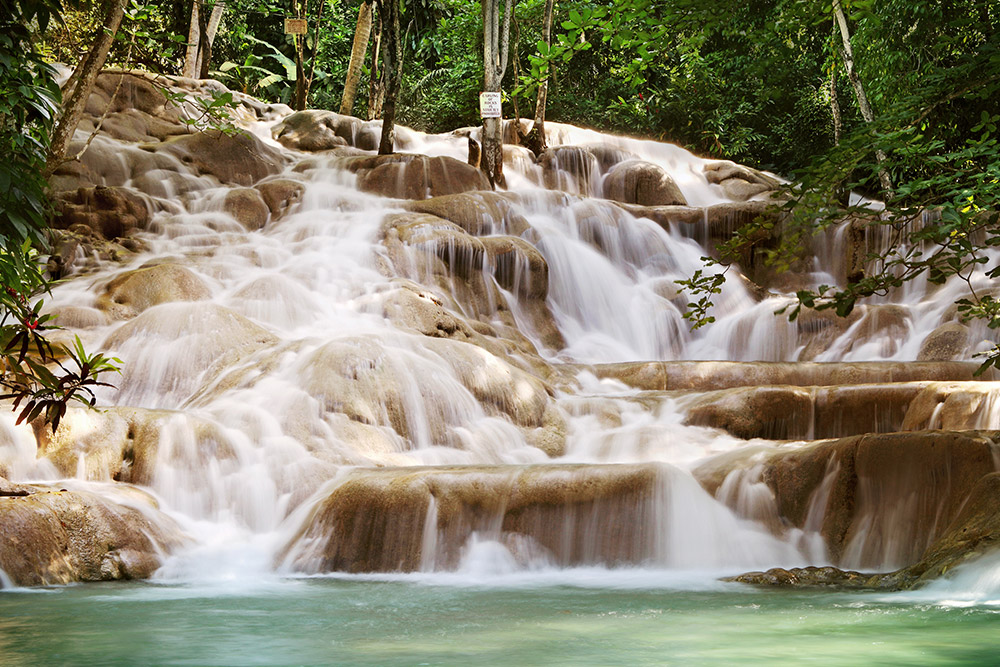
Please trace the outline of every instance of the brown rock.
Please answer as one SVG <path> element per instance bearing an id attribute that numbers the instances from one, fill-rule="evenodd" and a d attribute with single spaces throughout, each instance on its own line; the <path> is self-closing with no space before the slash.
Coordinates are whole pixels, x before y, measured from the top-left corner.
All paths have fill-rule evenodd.
<path id="1" fill-rule="evenodd" d="M 279 178 L 258 183 L 255 187 L 260 193 L 274 221 L 280 219 L 296 204 L 301 201 L 305 188 L 301 182 L 289 179 Z"/>
<path id="2" fill-rule="evenodd" d="M 144 512 L 113 502 L 86 491 L 51 491 L 32 486 L 30 496 L 0 496 L 0 532 L 5 537 L 0 542 L 0 566 L 16 585 L 27 586 L 63 584 L 72 582 L 147 578 L 160 566 L 162 557 L 181 544 L 184 539 L 175 523 L 152 506 Z"/>
<path id="3" fill-rule="evenodd" d="M 106 239 L 113 239 L 121 237 L 134 230 L 147 228 L 150 218 L 150 212 L 143 198 L 129 188 L 96 186 L 62 193 L 59 198 L 57 213 L 53 221 L 53 227 L 67 229 L 75 225 L 84 225 Z"/>
<path id="4" fill-rule="evenodd" d="M 114 278 L 106 287 L 103 295 L 98 298 L 98 307 L 118 319 L 128 319 L 149 308 L 158 304 L 176 301 L 195 301 L 207 299 L 211 293 L 207 285 L 188 268 L 172 264 L 159 264 L 126 272 Z"/>
<path id="5" fill-rule="evenodd" d="M 361 133 L 363 124 L 359 119 L 327 111 L 310 109 L 293 113 L 272 128 L 272 137 L 288 148 L 305 151 L 321 151 L 347 145 L 357 145 L 357 135 Z"/>
<path id="6" fill-rule="evenodd" d="M 458 194 L 440 196 L 418 201 L 407 202 L 403 207 L 413 212 L 430 214 L 453 222 L 474 236 L 482 236 L 494 234 L 509 234 L 520 237 L 528 228 L 529 224 L 510 199 L 503 194 L 490 191 L 478 191 Z"/>
<path id="7" fill-rule="evenodd" d="M 250 186 L 267 176 L 275 174 L 282 170 L 285 158 L 280 152 L 266 145 L 254 135 L 244 132 L 232 135 L 215 130 L 210 130 L 173 138 L 159 144 L 148 144 L 141 147 L 146 150 L 161 152 L 174 156 L 198 174 L 215 176 L 221 183 Z"/>
<path id="8" fill-rule="evenodd" d="M 953 322 L 942 325 L 929 334 L 922 343 L 917 357 L 917 361 L 950 361 L 964 358 L 967 354 L 969 346 L 969 328 L 962 324 Z"/>
<path id="9" fill-rule="evenodd" d="M 346 168 L 358 174 L 358 186 L 361 190 L 395 198 L 410 199 L 422 199 L 477 190 L 491 190 L 489 183 L 482 171 L 453 158 L 396 153 L 395 154 L 352 158 L 346 161 Z"/>
<path id="10" fill-rule="evenodd" d="M 606 175 L 603 186 L 603 193 L 606 198 L 625 203 L 636 204 L 643 206 L 652 206 L 687 205 L 687 201 L 676 184 L 666 171 L 654 164 L 637 160 L 630 160 L 615 165 Z"/>
<path id="11" fill-rule="evenodd" d="M 250 231 L 254 231 L 264 228 L 271 208 L 266 204 L 260 191 L 250 188 L 235 188 L 227 191 L 223 206 L 224 210 L 231 215 L 245 228 Z"/>

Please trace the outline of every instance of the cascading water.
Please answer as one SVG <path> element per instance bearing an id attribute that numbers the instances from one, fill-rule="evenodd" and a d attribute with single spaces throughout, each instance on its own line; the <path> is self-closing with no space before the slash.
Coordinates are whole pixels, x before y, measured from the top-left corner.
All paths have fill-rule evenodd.
<path id="1" fill-rule="evenodd" d="M 716 324 L 692 333 L 681 316 L 688 298 L 674 282 L 694 274 L 708 250 L 708 214 L 690 216 L 691 209 L 732 203 L 723 188 L 706 180 L 704 161 L 674 146 L 608 136 L 555 124 L 551 141 L 571 148 L 557 149 L 547 169 L 520 158 L 508 163 L 511 192 L 479 202 L 506 212 L 433 217 L 410 203 L 360 191 L 343 155 L 308 156 L 269 139 L 271 120 L 249 128 L 286 158 L 290 166 L 266 179 L 298 193 L 259 230 L 248 231 L 227 206 L 233 191 L 175 161 L 168 172 L 147 171 L 144 180 L 163 178 L 159 190 L 143 186 L 155 215 L 141 239 L 147 249 L 126 266 L 108 263 L 55 289 L 50 304 L 92 348 L 104 348 L 124 360 L 125 374 L 99 397 L 104 405 L 144 409 L 156 415 L 156 440 L 142 480 L 193 540 L 159 569 L 160 580 L 237 576 L 239 572 L 416 571 L 495 573 L 597 566 L 628 566 L 732 573 L 754 568 L 823 564 L 835 559 L 823 542 L 823 516 L 836 476 L 821 477 L 802 527 L 784 525 L 774 493 L 753 462 L 728 475 L 712 495 L 690 473 L 705 458 L 747 452 L 747 440 L 688 422 L 689 395 L 633 387 L 593 373 L 590 364 L 673 360 L 798 361 L 821 325 L 828 339 L 815 361 L 914 360 L 926 336 L 941 324 L 964 285 L 912 283 L 901 292 L 894 318 L 878 319 L 890 301 L 874 303 L 847 325 L 796 323 L 772 314 L 790 301 L 781 293 L 759 294 L 735 274 L 716 299 Z M 600 198 L 610 165 L 639 159 L 671 175 L 687 203 L 665 222 Z M 14 481 L 57 479 L 66 473 L 35 453 L 30 435 L 5 423 L 0 470 Z M 868 531 L 895 519 L 880 515 L 856 531 L 838 559 L 879 570 L 914 560 L 886 535 L 876 556 L 862 548 Z M 400 132 L 407 152 L 464 159 L 467 139 Z M 113 472 L 77 443 L 75 473 L 86 479 L 138 479 L 140 464 Z M 818 282 L 842 272 L 843 245 L 832 235 L 812 274 Z M 157 276 L 129 302 L 116 298 L 118 281 L 138 269 Z M 970 428 L 998 428 L 995 391 L 989 388 Z M 80 443 L 99 429 L 100 416 L 77 412 L 66 419 Z M 836 397 L 814 392 L 803 397 L 818 412 Z M 773 452 L 773 442 L 758 439 L 752 446 Z M 621 480 L 627 466 L 637 466 L 634 479 Z M 374 543 L 396 544 L 371 555 Z"/>

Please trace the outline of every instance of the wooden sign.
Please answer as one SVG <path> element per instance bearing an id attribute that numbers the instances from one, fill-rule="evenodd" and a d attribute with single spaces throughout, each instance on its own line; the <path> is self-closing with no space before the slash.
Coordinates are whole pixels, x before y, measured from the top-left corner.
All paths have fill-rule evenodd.
<path id="1" fill-rule="evenodd" d="M 501 92 L 480 92 L 480 112 L 481 118 L 502 118 Z"/>
<path id="2" fill-rule="evenodd" d="M 302 35 L 307 34 L 307 23 L 306 19 L 298 18 L 285 18 L 284 23 L 284 30 L 285 34 Z"/>

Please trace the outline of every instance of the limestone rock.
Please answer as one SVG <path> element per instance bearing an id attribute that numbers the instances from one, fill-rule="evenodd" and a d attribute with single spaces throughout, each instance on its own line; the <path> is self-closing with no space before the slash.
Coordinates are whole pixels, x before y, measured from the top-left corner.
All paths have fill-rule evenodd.
<path id="1" fill-rule="evenodd" d="M 968 326 L 954 322 L 945 324 L 932 331 L 922 343 L 917 357 L 917 361 L 947 361 L 961 359 L 966 356 L 969 345 L 969 331 Z"/>
<path id="2" fill-rule="evenodd" d="M 134 230 L 146 229 L 150 220 L 150 212 L 143 198 L 129 188 L 96 186 L 62 193 L 57 201 L 57 212 L 53 222 L 54 228 L 67 229 L 75 225 L 84 225 L 108 240 L 122 237 Z"/>
<path id="3" fill-rule="evenodd" d="M 165 153 L 174 156 L 198 174 L 215 176 L 221 183 L 249 186 L 266 177 L 280 172 L 284 165 L 284 156 L 278 151 L 266 145 L 257 137 L 249 133 L 227 134 L 214 129 L 173 138 L 159 144 L 149 144 L 142 146 L 145 150 Z"/>
<path id="4" fill-rule="evenodd" d="M 421 200 L 439 196 L 478 190 L 491 190 L 490 185 L 482 171 L 456 159 L 444 156 L 433 157 L 401 153 L 351 158 L 346 161 L 345 166 L 358 175 L 358 187 L 363 191 L 396 198 Z"/>
<path id="5" fill-rule="evenodd" d="M 147 578 L 159 567 L 164 556 L 183 543 L 184 538 L 174 522 L 150 505 L 142 509 L 109 500 L 87 491 L 48 490 L 38 487 L 29 487 L 30 493 L 24 496 L 0 496 L 0 567 L 16 585 L 27 586 L 66 584 L 72 582 Z"/>
<path id="6" fill-rule="evenodd" d="M 649 206 L 687 205 L 687 201 L 676 184 L 666 171 L 654 164 L 637 160 L 631 160 L 616 164 L 606 175 L 603 185 L 603 193 L 606 198 L 625 203 Z"/>
<path id="7" fill-rule="evenodd" d="M 340 146 L 357 145 L 356 134 L 362 123 L 358 119 L 328 111 L 310 109 L 296 112 L 288 116 L 280 123 L 272 128 L 272 134 L 275 139 L 287 148 L 306 151 L 320 151 L 327 150 Z"/>
<path id="8" fill-rule="evenodd" d="M 463 545 L 472 532 L 507 544 L 516 557 L 543 559 L 560 566 L 596 564 L 614 565 L 642 562 L 655 554 L 655 540 L 644 525 L 662 473 L 657 466 L 629 465 L 596 466 L 548 465 L 544 466 L 448 467 L 356 470 L 320 501 L 279 559 L 301 572 L 406 572 L 426 568 L 454 568 L 458 563 Z M 595 519 L 610 530 L 593 530 Z M 424 537 L 428 521 L 432 521 L 430 537 Z M 433 499 L 434 515 L 428 515 Z"/>
<path id="9" fill-rule="evenodd" d="M 258 183 L 255 188 L 260 193 L 267 208 L 270 212 L 272 219 L 279 220 L 296 204 L 300 202 L 306 187 L 301 182 L 285 178 L 279 178 Z"/>
<path id="10" fill-rule="evenodd" d="M 503 194 L 490 191 L 477 191 L 435 197 L 423 200 L 407 202 L 404 207 L 410 211 L 429 214 L 445 219 L 458 225 L 474 236 L 483 236 L 493 234 L 508 234 L 520 237 L 528 228 L 528 222 L 518 211 L 511 198 Z"/>
<path id="11" fill-rule="evenodd" d="M 909 405 L 900 430 L 944 429 L 949 430 L 961 430 L 985 428 L 990 427 L 993 420 L 993 410 L 997 389 L 995 383 L 987 382 L 955 382 L 951 383 L 931 383 L 920 392 Z"/>
<path id="12" fill-rule="evenodd" d="M 981 478 L 994 472 L 1000 451 L 1000 435 L 996 432 L 925 431 L 905 433 L 872 434 L 819 442 L 800 448 L 780 448 L 758 460 L 758 479 L 771 489 L 779 521 L 801 528 L 817 524 L 834 564 L 843 567 L 889 571 L 919 562 L 933 542 L 941 536 L 962 509 L 970 491 Z M 747 468 L 738 458 L 723 460 L 721 468 L 710 460 L 693 472 L 710 493 L 715 493 L 729 473 Z"/>
<path id="13" fill-rule="evenodd" d="M 158 264 L 153 266 L 138 269 L 121 274 L 115 278 L 106 286 L 103 294 L 98 299 L 98 307 L 118 319 L 128 319 L 155 305 L 177 301 L 195 301 L 207 299 L 211 294 L 210 289 L 201 278 L 185 267 L 173 264 Z"/>
<path id="14" fill-rule="evenodd" d="M 542 168 L 544 184 L 546 188 L 572 194 L 581 194 L 587 196 L 600 196 L 601 167 L 596 157 L 587 148 L 578 146 L 552 146 L 539 157 L 539 164 Z"/>
<path id="15" fill-rule="evenodd" d="M 270 207 L 266 203 L 260 191 L 250 188 L 233 188 L 226 193 L 223 206 L 224 210 L 231 215 L 245 228 L 250 231 L 255 231 L 263 228 L 267 222 L 270 211 Z"/>

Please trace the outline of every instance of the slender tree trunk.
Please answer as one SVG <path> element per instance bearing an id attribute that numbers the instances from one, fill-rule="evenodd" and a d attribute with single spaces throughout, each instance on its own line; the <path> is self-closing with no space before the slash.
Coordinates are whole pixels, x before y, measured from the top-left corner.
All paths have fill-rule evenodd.
<path id="1" fill-rule="evenodd" d="M 379 148 L 379 154 L 392 154 L 394 147 L 394 120 L 397 95 L 400 87 L 402 63 L 402 44 L 400 30 L 399 0 L 385 0 L 384 4 L 387 9 L 386 18 L 388 33 L 385 52 L 387 56 L 383 66 L 388 78 L 385 100 L 382 117 L 382 130 Z"/>
<path id="2" fill-rule="evenodd" d="M 484 30 L 484 92 L 500 92 L 508 58 L 510 22 L 514 0 L 506 0 L 502 25 L 500 19 L 500 0 L 481 0 Z M 493 187 L 504 185 L 503 166 L 502 118 L 483 118 L 482 167 Z"/>
<path id="3" fill-rule="evenodd" d="M 199 73 L 200 78 L 208 78 L 209 74 L 214 40 L 226 5 L 223 0 L 218 0 L 213 6 L 212 11 L 200 39 L 198 54 L 198 63 L 196 68 Z"/>
<path id="4" fill-rule="evenodd" d="M 836 22 L 839 28 L 843 43 L 842 53 L 846 71 L 855 91 L 856 96 L 862 115 L 866 122 L 870 123 L 874 122 L 874 114 L 861 81 L 855 69 L 854 64 L 853 50 L 850 41 L 850 33 L 840 0 L 833 0 L 832 6 Z M 886 197 L 891 197 L 893 193 L 893 187 L 888 172 L 883 168 L 888 156 L 881 150 L 876 150 L 876 157 L 880 166 L 879 175 L 880 182 Z"/>
<path id="5" fill-rule="evenodd" d="M 835 145 L 839 145 L 841 139 L 842 129 L 842 119 L 837 90 L 836 83 L 836 70 L 831 71 L 830 85 L 830 102 L 833 125 Z"/>
<path id="6" fill-rule="evenodd" d="M 194 78 L 197 74 L 198 56 L 201 32 L 200 23 L 200 10 L 201 0 L 192 0 L 191 5 L 191 13 L 187 46 L 184 66 L 182 72 L 182 76 L 190 78 Z"/>
<path id="7" fill-rule="evenodd" d="M 385 74 L 380 62 L 383 46 L 383 26 L 384 4 L 383 0 L 376 0 L 377 17 L 375 41 L 371 61 L 369 84 L 369 98 L 367 120 L 373 120 L 381 116 L 385 90 Z"/>
<path id="8" fill-rule="evenodd" d="M 45 171 L 45 177 L 50 176 L 65 158 L 77 126 L 82 118 L 91 90 L 104 64 L 122 20 L 127 0 L 110 0 L 106 5 L 106 12 L 104 20 L 85 59 L 75 86 L 64 102 L 62 112 L 55 125 L 48 150 Z"/>
<path id="9" fill-rule="evenodd" d="M 295 35 L 296 51 L 296 81 L 295 94 L 293 106 L 296 110 L 304 110 L 306 94 L 304 64 L 304 35 Z M 306 0 L 302 0 L 299 13 L 300 18 L 307 18 L 307 7 Z"/>
<path id="10" fill-rule="evenodd" d="M 348 70 L 346 77 L 342 101 L 339 112 L 344 115 L 352 115 L 354 101 L 370 37 L 372 22 L 372 9 L 370 4 L 365 0 L 360 7 Z"/>
<path id="11" fill-rule="evenodd" d="M 537 94 L 533 126 L 524 144 L 538 156 L 545 151 L 547 145 L 545 134 L 544 125 L 546 110 L 548 86 L 550 75 L 547 69 L 545 79 L 540 83 Z M 552 41 L 551 35 L 554 10 L 554 0 L 546 0 L 543 22 L 543 40 L 547 47 L 551 47 Z"/>

